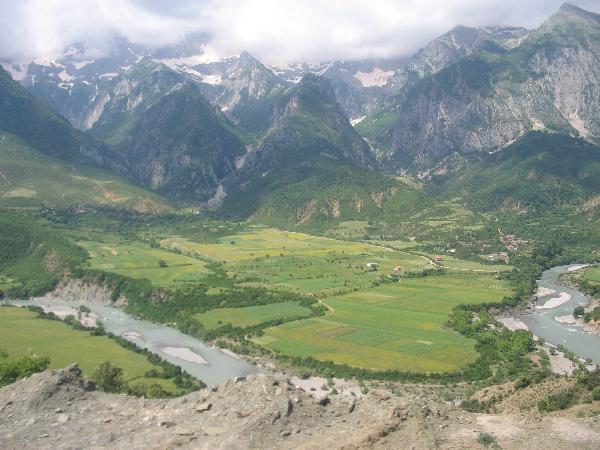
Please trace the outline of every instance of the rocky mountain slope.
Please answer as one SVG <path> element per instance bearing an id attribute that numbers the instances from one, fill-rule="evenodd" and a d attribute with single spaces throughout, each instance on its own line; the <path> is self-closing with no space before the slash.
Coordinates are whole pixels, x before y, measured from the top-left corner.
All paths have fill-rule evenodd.
<path id="1" fill-rule="evenodd" d="M 118 171 L 123 168 L 123 159 L 105 145 L 74 128 L 68 122 L 22 88 L 19 84 L 12 80 L 9 74 L 0 67 L 0 204 L 5 206 L 20 205 L 32 205 L 63 206 L 76 203 L 104 203 L 130 207 L 140 210 L 160 210 L 166 207 L 166 200 L 130 183 L 100 166 Z"/>
<path id="2" fill-rule="evenodd" d="M 13 76 L 51 108 L 64 114 L 71 122 L 112 146 L 108 148 L 96 145 L 64 124 L 62 135 L 39 137 L 38 143 L 62 139 L 61 152 L 86 153 L 98 163 L 166 195 L 185 201 L 216 203 L 242 186 L 254 205 L 269 191 L 324 174 L 315 169 L 349 163 L 364 167 L 378 166 L 393 174 L 408 170 L 421 176 L 456 170 L 473 154 L 499 151 L 532 130 L 547 130 L 596 142 L 600 139 L 600 16 L 567 4 L 535 31 L 505 26 L 478 28 L 459 26 L 436 39 L 409 58 L 302 64 L 268 67 L 247 53 L 223 58 L 206 53 L 206 35 L 187 35 L 182 41 L 160 49 L 145 49 L 118 37 L 101 56 L 80 45 L 72 46 L 56 59 L 26 63 L 2 62 Z M 27 121 L 10 119 L 16 127 L 26 126 Z M 368 144 L 348 125 L 348 118 Z M 34 134 L 23 132 L 27 139 L 37 139 Z"/>
<path id="3" fill-rule="evenodd" d="M 196 85 L 187 82 L 163 97 L 140 116 L 120 143 L 116 144 L 115 148 L 125 159 L 128 173 L 138 182 L 158 192 L 175 199 L 195 202 L 205 200 L 213 195 L 221 180 L 235 172 L 237 160 L 245 154 L 245 146 L 239 138 L 231 129 L 227 119 L 219 115 L 203 97 Z"/>
<path id="4" fill-rule="evenodd" d="M 235 172 L 237 159 L 242 157 L 246 151 L 232 124 L 204 98 L 198 85 L 163 65 L 149 61 L 139 64 L 114 80 L 112 84 L 96 106 L 97 119 L 89 132 L 103 140 L 123 159 L 123 165 L 119 172 L 154 190 L 179 200 L 192 201 L 202 201 L 213 196 L 220 181 Z"/>
<path id="5" fill-rule="evenodd" d="M 317 170 L 328 170 L 348 164 L 359 167 L 371 167 L 374 162 L 368 146 L 351 126 L 337 102 L 330 82 L 322 77 L 307 74 L 298 84 L 287 91 L 276 105 L 273 125 L 256 145 L 245 157 L 237 173 L 225 182 L 227 192 L 234 191 L 239 202 L 228 198 L 229 207 L 236 204 L 234 209 L 248 211 L 252 205 L 256 206 L 265 195 L 287 185 L 299 182 L 314 175 Z"/>
<path id="6" fill-rule="evenodd" d="M 449 199 L 460 195 L 472 207 L 482 210 L 496 211 L 500 208 L 508 212 L 537 214 L 567 208 L 581 210 L 587 202 L 593 201 L 600 193 L 600 148 L 582 139 L 577 139 L 562 135 L 538 131 L 529 133 L 500 152 L 485 156 L 478 161 L 473 162 L 450 176 L 437 176 L 435 182 L 443 182 L 440 188 Z"/>
<path id="7" fill-rule="evenodd" d="M 80 129 L 89 128 L 88 117 L 91 104 L 103 93 L 113 78 L 138 62 L 144 56 L 144 50 L 141 46 L 133 44 L 123 37 L 116 35 L 104 50 L 90 49 L 79 43 L 70 46 L 60 55 L 50 58 L 41 58 L 31 61 L 3 61 L 2 65 L 10 72 L 13 78 L 24 86 L 26 90 L 41 100 L 56 112 L 70 121 L 73 126 Z"/>
<path id="8" fill-rule="evenodd" d="M 265 131 L 272 123 L 275 105 L 289 84 L 277 76 L 259 61 L 244 51 L 239 57 L 231 59 L 232 63 L 222 73 L 217 75 L 221 81 L 212 88 L 213 94 L 207 97 L 239 126 L 246 131 L 255 134 L 259 134 Z"/>
<path id="9" fill-rule="evenodd" d="M 15 82 L 5 70 L 0 67 L 0 131 L 17 137 L 24 141 L 27 145 L 49 155 L 80 160 L 88 158 L 99 160 L 103 158 L 103 147 L 72 127 L 69 122 L 56 114 L 39 100 L 26 92 L 19 84 Z"/>
<path id="10" fill-rule="evenodd" d="M 526 37 L 529 32 L 523 28 L 504 26 L 478 28 L 462 26 L 457 26 L 450 31 L 437 38 L 429 43 L 412 57 L 390 77 L 387 84 L 390 91 L 397 94 L 407 86 L 438 72 L 481 49 L 495 50 L 512 48 L 517 45 Z"/>
<path id="11" fill-rule="evenodd" d="M 559 449 L 563 448 L 592 449 L 600 444 L 597 417 L 575 418 L 574 414 L 524 418 L 523 414 L 473 414 L 465 412 L 436 398 L 436 388 L 414 386 L 395 395 L 386 390 L 374 389 L 361 399 L 346 393 L 328 396 L 318 400 L 297 389 L 285 377 L 259 376 L 246 380 L 231 381 L 210 390 L 204 390 L 173 400 L 149 400 L 99 392 L 83 379 L 76 365 L 65 369 L 37 374 L 0 390 L 0 441 L 3 447 L 15 449 L 109 448 L 113 449 L 182 448 L 214 449 L 291 448 L 484 448 L 476 441 L 481 432 L 492 433 L 500 447 L 508 449 L 537 448 Z"/>
<path id="12" fill-rule="evenodd" d="M 598 100 L 600 85 L 600 16 L 566 4 L 538 29 L 532 32 L 515 48 L 485 47 L 432 76 L 425 78 L 398 98 L 396 103 L 380 114 L 380 126 L 371 124 L 371 136 L 384 158 L 399 167 L 429 168 L 453 152 L 498 151 L 529 130 L 546 129 L 594 140 L 600 139 L 600 107 Z"/>

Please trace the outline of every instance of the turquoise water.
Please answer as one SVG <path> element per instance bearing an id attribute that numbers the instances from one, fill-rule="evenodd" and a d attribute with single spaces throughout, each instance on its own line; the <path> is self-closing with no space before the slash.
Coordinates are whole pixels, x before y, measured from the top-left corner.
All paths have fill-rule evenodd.
<path id="1" fill-rule="evenodd" d="M 528 314 L 523 314 L 515 317 L 521 321 L 536 335 L 555 345 L 561 345 L 583 358 L 590 358 L 595 363 L 600 363 L 600 335 L 590 333 L 576 325 L 560 323 L 555 320 L 556 317 L 572 315 L 575 306 L 585 306 L 591 300 L 580 291 L 559 284 L 558 279 L 561 275 L 567 272 L 569 268 L 576 265 L 556 266 L 544 272 L 538 282 L 538 286 L 554 290 L 558 293 L 537 300 L 536 305 L 543 305 L 548 299 L 557 297 L 563 292 L 572 296 L 566 303 L 551 309 L 536 310 Z"/>
<path id="2" fill-rule="evenodd" d="M 210 386 L 221 384 L 228 379 L 260 372 L 259 368 L 242 360 L 229 355 L 216 348 L 210 348 L 197 339 L 183 333 L 171 327 L 142 320 L 136 319 L 117 308 L 92 304 L 84 304 L 96 314 L 107 330 L 120 337 L 125 333 L 136 333 L 140 336 L 130 339 L 139 346 L 159 355 L 164 359 L 180 367 L 191 375 L 200 379 Z M 186 361 L 165 353 L 162 349 L 167 347 L 187 348 L 199 355 L 208 363 L 202 364 Z M 11 303 L 21 305 L 28 304 L 39 305 L 50 304 L 58 306 L 67 306 L 75 308 L 81 304 L 76 302 L 47 301 L 35 300 L 33 301 L 11 301 Z"/>

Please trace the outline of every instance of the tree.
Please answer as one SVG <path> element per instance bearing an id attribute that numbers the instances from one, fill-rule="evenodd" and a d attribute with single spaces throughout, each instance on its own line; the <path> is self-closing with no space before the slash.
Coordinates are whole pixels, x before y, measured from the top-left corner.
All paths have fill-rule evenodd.
<path id="1" fill-rule="evenodd" d="M 165 260 L 161 259 L 158 262 L 159 267 L 164 268 L 168 266 L 167 262 Z"/>
<path id="2" fill-rule="evenodd" d="M 6 353 L 0 351 L 0 387 L 2 387 L 12 383 L 19 379 L 24 378 L 47 369 L 50 362 L 49 357 L 39 357 L 35 355 L 25 355 L 18 358 L 9 359 Z"/>
<path id="3" fill-rule="evenodd" d="M 123 369 L 113 364 L 109 361 L 105 361 L 93 371 L 92 379 L 98 386 L 102 390 L 106 392 L 115 393 L 121 392 L 126 386 L 126 382 L 123 377 Z"/>

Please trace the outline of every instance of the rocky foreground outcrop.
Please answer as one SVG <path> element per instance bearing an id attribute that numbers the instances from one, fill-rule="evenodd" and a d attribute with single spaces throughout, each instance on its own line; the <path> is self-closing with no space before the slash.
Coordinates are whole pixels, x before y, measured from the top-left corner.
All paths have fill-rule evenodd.
<path id="1" fill-rule="evenodd" d="M 373 389 L 361 400 L 349 395 L 335 395 L 318 400 L 290 385 L 285 378 L 261 375 L 247 380 L 232 380 L 217 388 L 200 391 L 177 399 L 163 400 L 149 400 L 95 391 L 93 385 L 82 378 L 80 371 L 75 365 L 65 369 L 37 374 L 0 390 L 0 449 L 38 448 L 57 449 L 67 448 L 158 449 L 179 447 L 212 449 L 281 448 L 481 448 L 476 439 L 481 431 L 493 432 L 502 448 L 598 448 L 600 444 L 597 418 L 579 419 L 558 416 L 525 420 L 519 416 L 468 414 L 448 404 L 427 397 L 427 389 L 406 389 L 406 393 L 392 396 L 388 391 Z"/>

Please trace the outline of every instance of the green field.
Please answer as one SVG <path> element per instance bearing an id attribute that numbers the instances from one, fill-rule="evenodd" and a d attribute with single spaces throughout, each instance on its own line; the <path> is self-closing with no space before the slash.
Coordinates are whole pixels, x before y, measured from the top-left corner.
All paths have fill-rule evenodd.
<path id="1" fill-rule="evenodd" d="M 90 268 L 112 272 L 138 279 L 147 279 L 156 285 L 173 285 L 186 282 L 196 282 L 202 280 L 208 272 L 205 261 L 195 258 L 170 252 L 159 248 L 152 248 L 145 244 L 134 242 L 108 242 L 80 241 L 79 245 L 86 249 L 90 257 L 89 264 Z M 159 267 L 160 260 L 166 262 L 166 267 Z"/>
<path id="2" fill-rule="evenodd" d="M 584 271 L 583 278 L 589 282 L 593 285 L 600 285 L 600 266 L 593 266 L 595 267 L 590 267 L 585 269 Z"/>
<path id="3" fill-rule="evenodd" d="M 311 236 L 299 233 L 281 231 L 269 228 L 263 228 L 222 238 L 216 243 L 204 244 L 176 237 L 163 240 L 162 245 L 169 248 L 174 248 L 184 253 L 202 256 L 224 264 L 224 269 L 241 281 L 242 285 L 271 287 L 306 293 L 332 293 L 357 288 L 366 288 L 381 275 L 391 274 L 394 268 L 400 266 L 406 271 L 420 271 L 431 266 L 425 258 L 403 252 L 391 250 L 367 243 L 345 241 Z M 365 266 L 370 262 L 379 263 L 379 271 L 370 272 Z"/>
<path id="4" fill-rule="evenodd" d="M 209 330 L 229 324 L 239 327 L 248 327 L 275 320 L 287 322 L 265 330 L 265 335 L 254 340 L 269 349 L 292 355 L 307 356 L 368 368 L 434 372 L 457 370 L 477 357 L 472 342 L 444 326 L 453 307 L 460 304 L 499 301 L 511 292 L 506 282 L 495 278 L 495 272 L 512 269 L 506 265 L 487 265 L 474 261 L 461 260 L 446 254 L 442 266 L 450 269 L 443 275 L 411 278 L 407 277 L 392 281 L 388 276 L 400 265 L 404 274 L 432 268 L 433 254 L 413 254 L 420 244 L 407 240 L 381 241 L 384 247 L 372 242 L 347 241 L 258 227 L 204 243 L 181 236 L 160 239 L 161 248 L 152 248 L 146 244 L 117 241 L 101 242 L 81 241 L 91 257 L 89 265 L 95 269 L 106 270 L 136 278 L 146 278 L 158 285 L 171 286 L 183 282 L 203 281 L 208 274 L 206 260 L 220 264 L 237 287 L 252 286 L 318 295 L 329 310 L 324 317 L 311 317 L 311 311 L 293 302 L 235 308 L 216 308 L 193 316 Z M 343 224 L 342 228 L 351 230 L 366 224 L 355 222 Z M 446 205 L 448 216 L 464 213 Z M 378 271 L 371 271 L 366 267 L 369 262 L 378 262 Z M 160 258 L 167 262 L 167 267 L 158 267 Z M 217 296 L 222 288 L 214 288 L 210 293 Z M 387 283 L 374 287 L 382 277 Z"/>
<path id="5" fill-rule="evenodd" d="M 237 308 L 224 308 L 214 309 L 204 313 L 199 313 L 193 317 L 199 320 L 208 329 L 213 329 L 226 324 L 230 323 L 235 326 L 242 327 L 247 327 L 274 320 L 308 317 L 312 313 L 308 309 L 301 306 L 297 303 L 291 302 L 284 302 L 265 305 Z"/>
<path id="6" fill-rule="evenodd" d="M 466 260 L 462 260 L 449 255 L 443 255 L 444 260 L 438 263 L 439 266 L 452 270 L 456 270 L 480 272 L 484 272 L 493 273 L 503 271 L 508 271 L 512 270 L 512 266 L 501 263 L 486 265 L 488 264 L 483 264 L 476 261 Z M 428 258 L 434 259 L 437 256 L 433 254 L 427 254 Z"/>
<path id="7" fill-rule="evenodd" d="M 325 299 L 324 303 L 332 310 L 322 317 L 297 321 L 266 329 L 265 336 L 256 338 L 255 342 L 273 350 L 293 355 L 329 360 L 350 365 L 375 369 L 396 369 L 406 371 L 450 371 L 458 369 L 477 357 L 471 340 L 443 327 L 452 308 L 459 304 L 498 301 L 511 292 L 506 285 L 492 276 L 467 273 L 453 273 L 448 275 L 406 279 L 368 290 Z"/>
<path id="8" fill-rule="evenodd" d="M 82 203 L 104 204 L 135 209 L 141 211 L 163 211 L 169 208 L 167 201 L 159 196 L 132 184 L 104 170 L 79 164 L 75 165 L 38 152 L 23 144 L 11 135 L 0 134 L 0 206 L 48 205 L 57 206 L 64 206 Z"/>
<path id="9" fill-rule="evenodd" d="M 91 336 L 88 332 L 76 330 L 61 322 L 37 318 L 36 314 L 24 308 L 6 307 L 0 307 L 0 349 L 6 352 L 11 356 L 18 356 L 32 352 L 40 356 L 48 356 L 50 360 L 50 368 L 63 368 L 72 363 L 78 363 L 85 375 L 89 376 L 96 367 L 101 363 L 108 360 L 123 369 L 125 379 L 129 381 L 135 380 L 140 381 L 145 380 L 144 376 L 145 372 L 151 369 L 161 369 L 148 362 L 145 356 L 125 349 L 109 338 L 104 336 Z M 166 388 L 175 389 L 171 380 L 165 380 L 151 379 L 152 382 L 159 382 Z"/>

